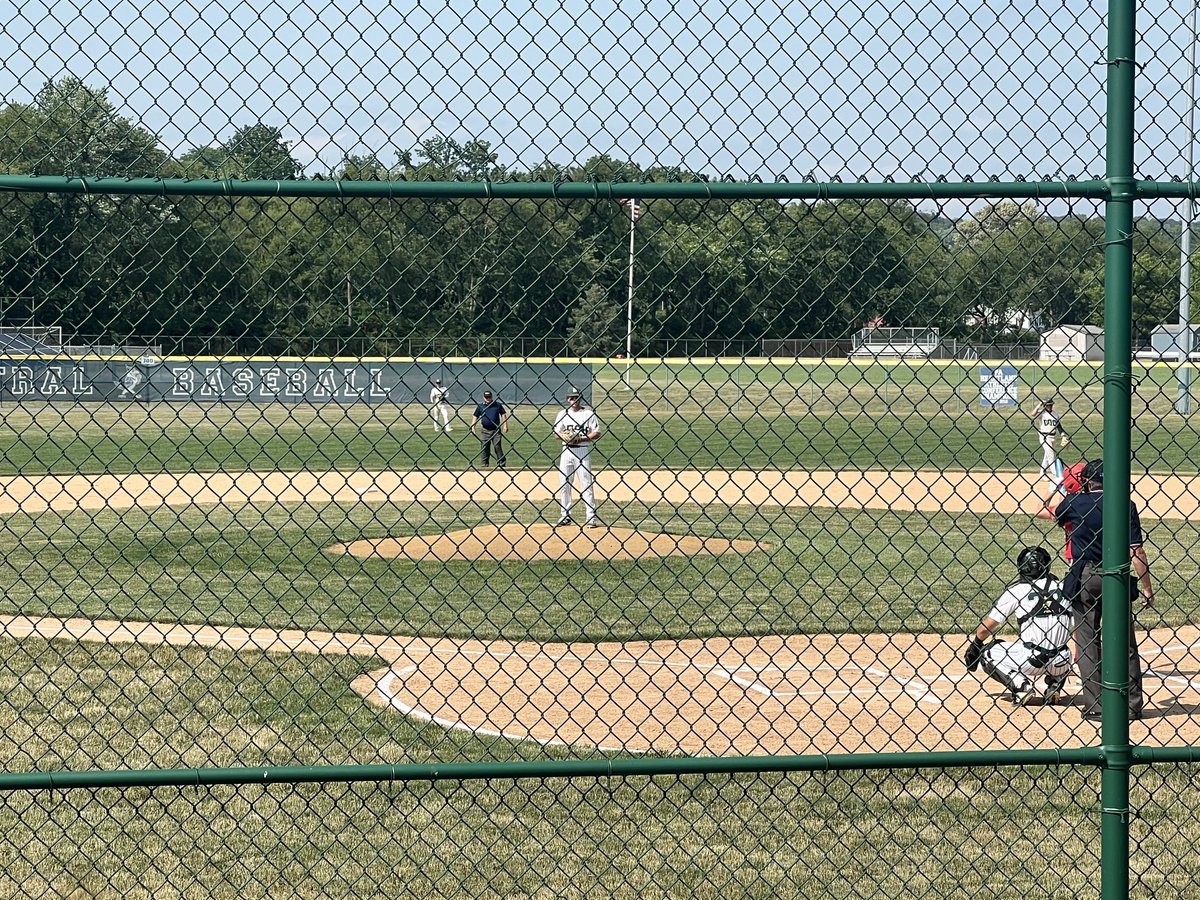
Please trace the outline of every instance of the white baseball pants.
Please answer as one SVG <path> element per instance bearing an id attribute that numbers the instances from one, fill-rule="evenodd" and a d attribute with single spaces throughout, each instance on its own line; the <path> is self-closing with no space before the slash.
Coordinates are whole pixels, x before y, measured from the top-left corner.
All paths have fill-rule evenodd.
<path id="1" fill-rule="evenodd" d="M 572 482 L 577 475 L 586 509 L 588 522 L 596 518 L 596 505 L 594 489 L 594 482 L 588 455 L 581 455 L 568 451 L 560 456 L 559 470 L 560 474 L 560 485 L 559 498 L 562 517 L 569 517 L 573 502 L 572 495 Z"/>
<path id="2" fill-rule="evenodd" d="M 451 406 L 447 403 L 439 403 L 434 405 L 431 411 L 431 415 L 435 423 L 435 431 L 439 432 L 443 430 L 448 433 L 451 431 Z"/>
<path id="3" fill-rule="evenodd" d="M 1044 666 L 1034 664 L 1033 659 L 1035 652 L 1019 641 L 998 641 L 989 645 L 984 652 L 984 669 L 989 675 L 1009 689 L 1020 690 L 1031 680 L 1042 674 L 1058 677 L 1071 673 L 1073 666 L 1070 650 L 1066 648 L 1060 651 Z"/>
<path id="4" fill-rule="evenodd" d="M 1054 479 L 1058 461 L 1055 443 L 1057 435 L 1041 435 L 1042 460 L 1041 463 L 1042 475 L 1050 480 Z"/>

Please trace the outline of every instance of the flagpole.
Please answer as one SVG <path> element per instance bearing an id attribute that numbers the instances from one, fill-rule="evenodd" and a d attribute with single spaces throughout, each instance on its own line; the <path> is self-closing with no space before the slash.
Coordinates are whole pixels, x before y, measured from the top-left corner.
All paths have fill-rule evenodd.
<path id="1" fill-rule="evenodd" d="M 635 225 L 638 208 L 638 200 L 631 197 L 629 201 L 630 219 L 628 269 L 628 287 L 626 347 L 625 383 L 626 389 L 631 390 L 630 372 L 632 352 L 632 337 L 634 284 Z"/>

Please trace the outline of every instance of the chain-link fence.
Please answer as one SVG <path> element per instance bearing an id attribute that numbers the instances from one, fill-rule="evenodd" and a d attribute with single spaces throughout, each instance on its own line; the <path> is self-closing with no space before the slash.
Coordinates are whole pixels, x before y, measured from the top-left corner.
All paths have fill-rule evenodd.
<path id="1" fill-rule="evenodd" d="M 21 7 L 0 31 L 0 489 L 4 896 L 1122 897 L 1190 896 L 1197 881 L 1195 771 L 1200 693 L 1198 437 L 1189 365 L 1193 200 L 1194 12 L 1115 0 L 1106 16 L 1098 8 L 698 3 L 661 9 L 588 6 L 196 5 Z"/>

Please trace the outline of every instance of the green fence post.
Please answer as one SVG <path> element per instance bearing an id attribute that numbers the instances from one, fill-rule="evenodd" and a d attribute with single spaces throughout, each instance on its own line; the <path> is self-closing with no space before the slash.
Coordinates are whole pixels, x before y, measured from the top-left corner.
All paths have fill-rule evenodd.
<path id="1" fill-rule="evenodd" d="M 1133 203 L 1138 194 L 1134 173 L 1134 146 L 1135 8 L 1133 0 L 1109 0 L 1106 176 L 1110 190 L 1105 217 L 1105 337 L 1104 434 L 1105 488 L 1103 498 L 1102 693 L 1101 874 L 1102 900 L 1127 900 L 1129 892 L 1129 795 L 1131 752 L 1128 723 L 1128 607 L 1131 393 L 1132 359 L 1131 328 Z"/>

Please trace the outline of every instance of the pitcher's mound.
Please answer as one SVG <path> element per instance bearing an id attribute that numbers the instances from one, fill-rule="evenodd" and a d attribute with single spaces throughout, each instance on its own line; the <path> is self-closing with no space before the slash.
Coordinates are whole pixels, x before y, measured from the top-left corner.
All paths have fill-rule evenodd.
<path id="1" fill-rule="evenodd" d="M 485 525 L 443 534 L 363 540 L 328 547 L 330 552 L 345 553 L 362 558 L 457 561 L 519 559 L 526 560 L 561 560 L 566 559 L 623 560 L 704 554 L 745 553 L 768 549 L 769 545 L 751 540 L 729 540 L 718 538 L 645 532 L 632 529 L 604 526 L 592 529 L 576 525 L 556 527 L 546 524 L 529 525 L 511 523 L 500 526 Z"/>

